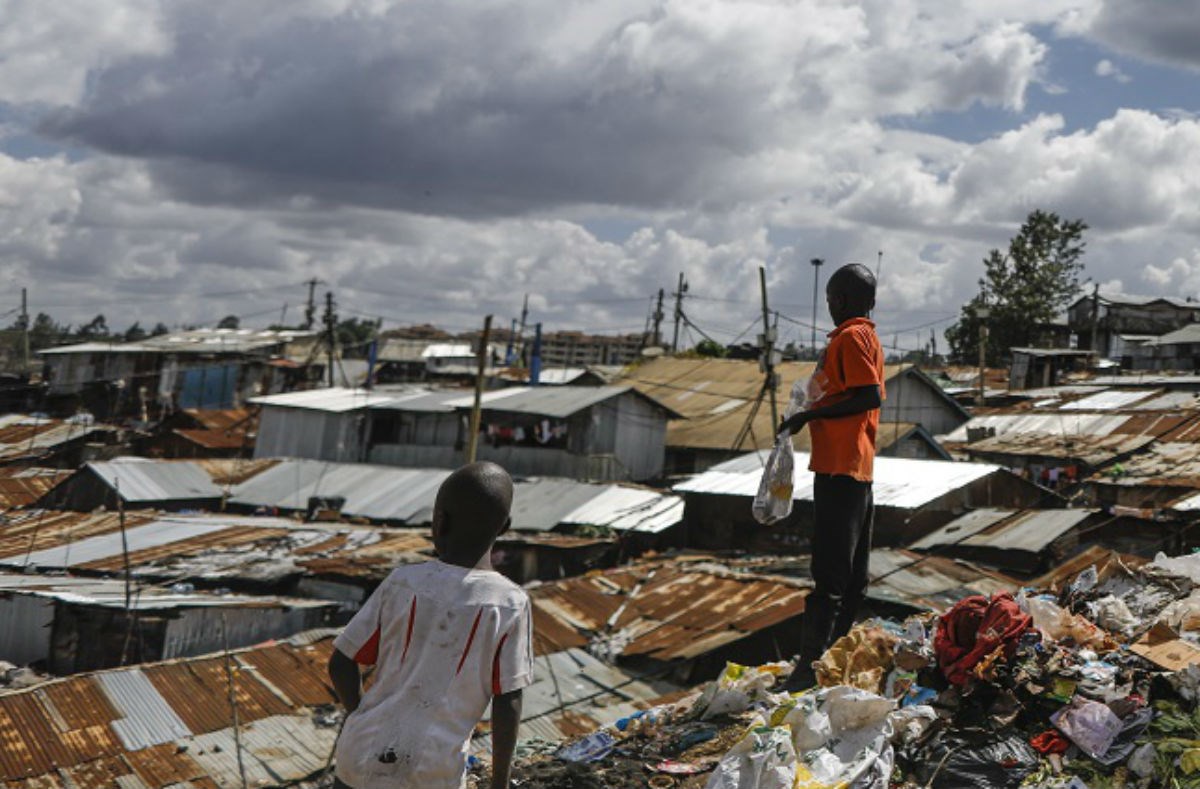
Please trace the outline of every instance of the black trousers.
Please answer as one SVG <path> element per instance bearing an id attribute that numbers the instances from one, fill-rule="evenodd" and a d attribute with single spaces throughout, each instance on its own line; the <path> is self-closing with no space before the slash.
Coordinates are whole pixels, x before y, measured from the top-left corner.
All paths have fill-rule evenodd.
<path id="1" fill-rule="evenodd" d="M 801 653 L 798 669 L 803 670 L 820 657 L 831 644 L 849 631 L 864 597 L 869 581 L 868 570 L 872 539 L 874 509 L 872 483 L 859 481 L 844 475 L 816 474 L 814 482 L 814 530 L 811 555 L 811 572 L 815 587 L 806 600 L 802 620 Z"/>

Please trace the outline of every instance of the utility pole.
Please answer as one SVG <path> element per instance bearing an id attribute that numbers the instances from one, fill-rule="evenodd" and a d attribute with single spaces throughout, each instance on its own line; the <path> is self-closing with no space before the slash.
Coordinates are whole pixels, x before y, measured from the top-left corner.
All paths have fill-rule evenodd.
<path id="1" fill-rule="evenodd" d="M 27 289 L 22 287 L 21 294 L 21 317 L 20 319 L 23 337 L 23 372 L 28 373 L 30 365 L 30 322 L 27 307 Z"/>
<path id="2" fill-rule="evenodd" d="M 324 317 L 326 332 L 327 356 L 327 381 L 330 388 L 335 387 L 334 376 L 336 345 L 336 335 L 337 319 L 334 310 L 334 301 L 332 292 L 326 292 L 326 306 Z"/>
<path id="3" fill-rule="evenodd" d="M 661 323 L 664 317 L 663 305 L 664 297 L 664 289 L 660 288 L 657 295 L 657 303 L 654 315 L 654 321 L 653 344 L 657 347 L 661 347 L 662 343 L 661 327 Z"/>
<path id="4" fill-rule="evenodd" d="M 520 358 L 523 366 L 526 366 L 526 356 L 525 335 L 528 312 L 528 303 L 529 295 L 527 292 L 524 297 L 520 321 L 518 338 L 520 343 Z"/>
<path id="5" fill-rule="evenodd" d="M 466 460 L 468 464 L 475 462 L 477 453 L 481 419 L 481 398 L 485 378 L 486 364 L 489 354 L 489 341 L 493 316 L 490 314 L 485 317 L 484 326 L 477 352 L 477 373 L 474 390 L 474 397 L 470 421 Z"/>
<path id="6" fill-rule="evenodd" d="M 684 273 L 679 274 L 677 289 L 672 295 L 675 297 L 674 326 L 672 349 L 673 354 L 678 352 L 678 342 L 680 326 L 683 313 L 682 310 L 682 301 L 688 289 Z"/>
<path id="7" fill-rule="evenodd" d="M 883 256 L 883 251 L 879 250 L 877 253 L 877 265 L 875 274 L 876 280 L 876 284 L 878 285 L 881 273 L 882 260 Z"/>
<path id="8" fill-rule="evenodd" d="M 824 259 L 818 258 L 814 258 L 810 261 L 814 269 L 813 305 L 812 314 L 811 339 L 811 347 L 814 354 L 816 354 L 817 316 L 818 312 L 819 290 L 819 269 L 825 263 Z"/>
<path id="9" fill-rule="evenodd" d="M 979 386 L 978 403 L 981 407 L 985 404 L 986 370 L 986 351 L 988 339 L 988 329 L 987 320 L 990 315 L 990 309 L 985 306 L 976 307 L 975 314 L 979 321 Z"/>
<path id="10" fill-rule="evenodd" d="M 1097 355 L 1097 359 L 1099 354 L 1098 341 L 1099 317 L 1099 283 L 1094 283 L 1092 299 L 1091 331 L 1090 350 Z"/>
<path id="11" fill-rule="evenodd" d="M 764 329 L 762 347 L 762 369 L 766 377 L 764 385 L 770 392 L 770 401 L 772 430 L 775 430 L 779 423 L 777 411 L 776 396 L 777 383 L 775 374 L 774 353 L 774 345 L 776 330 L 771 326 L 770 319 L 765 274 L 765 267 L 759 266 L 759 273 L 763 323 Z"/>
<path id="12" fill-rule="evenodd" d="M 315 290 L 320 280 L 314 277 L 306 282 L 308 286 L 308 293 L 307 304 L 305 312 L 305 330 L 311 330 L 314 326 L 316 314 L 315 294 Z"/>

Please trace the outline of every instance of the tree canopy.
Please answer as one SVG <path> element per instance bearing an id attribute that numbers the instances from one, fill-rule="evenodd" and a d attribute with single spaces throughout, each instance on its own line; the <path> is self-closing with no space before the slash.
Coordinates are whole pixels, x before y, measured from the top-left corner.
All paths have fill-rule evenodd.
<path id="1" fill-rule="evenodd" d="M 1079 295 L 1085 245 L 1083 234 L 1087 227 L 1083 220 L 1064 220 L 1055 213 L 1035 209 L 1027 218 L 1004 252 L 994 248 L 984 259 L 984 275 L 979 282 L 980 292 L 963 306 L 961 318 L 946 333 L 954 357 L 963 362 L 977 359 L 980 326 L 979 309 L 984 306 L 989 310 L 987 359 L 989 364 L 998 364 L 1008 357 L 1010 348 L 1037 345 L 1046 327 Z"/>

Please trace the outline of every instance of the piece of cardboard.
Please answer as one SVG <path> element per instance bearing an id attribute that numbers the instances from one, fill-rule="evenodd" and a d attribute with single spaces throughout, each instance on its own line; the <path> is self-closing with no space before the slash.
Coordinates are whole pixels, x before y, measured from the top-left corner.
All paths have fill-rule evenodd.
<path id="1" fill-rule="evenodd" d="M 1180 671 L 1193 664 L 1200 664 L 1200 648 L 1182 639 L 1167 625 L 1158 623 L 1130 647 L 1131 651 L 1161 667 L 1169 671 Z"/>

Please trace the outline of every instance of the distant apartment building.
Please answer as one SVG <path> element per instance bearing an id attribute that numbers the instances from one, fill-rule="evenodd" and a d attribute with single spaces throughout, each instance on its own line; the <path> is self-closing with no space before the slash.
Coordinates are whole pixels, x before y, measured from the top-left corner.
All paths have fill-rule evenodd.
<path id="1" fill-rule="evenodd" d="M 1072 333 L 1078 337 L 1078 349 L 1095 351 L 1100 358 L 1124 360 L 1137 354 L 1130 348 L 1139 346 L 1152 337 L 1160 337 L 1200 321 L 1200 302 L 1181 297 L 1149 297 L 1124 294 L 1102 294 L 1081 297 L 1068 308 L 1068 324 Z"/>
<path id="2" fill-rule="evenodd" d="M 560 331 L 543 335 L 541 357 L 543 367 L 582 367 L 598 365 L 628 365 L 637 360 L 645 344 L 645 337 L 641 334 L 605 335 L 592 335 L 576 331 Z"/>

